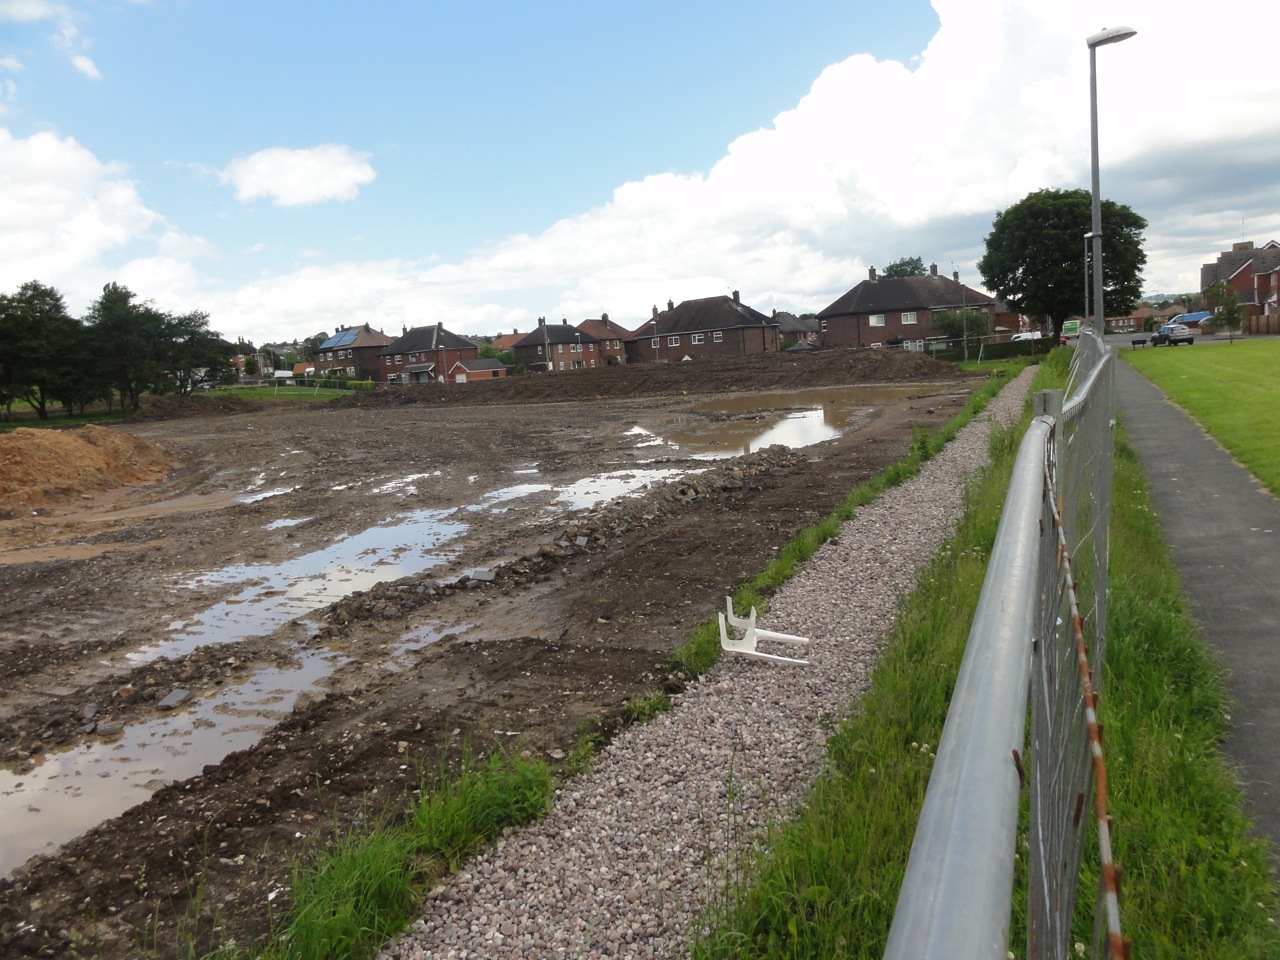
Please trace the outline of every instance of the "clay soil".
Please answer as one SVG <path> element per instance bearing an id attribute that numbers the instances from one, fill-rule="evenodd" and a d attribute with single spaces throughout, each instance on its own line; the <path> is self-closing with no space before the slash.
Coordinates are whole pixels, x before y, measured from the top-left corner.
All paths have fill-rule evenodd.
<path id="1" fill-rule="evenodd" d="M 188 690 L 193 702 L 315 651 L 342 654 L 343 664 L 259 740 L 17 869 L 0 882 L 0 956 L 174 956 L 182 939 L 204 949 L 227 937 L 253 942 L 287 901 L 290 868 L 300 853 L 338 828 L 403 811 L 421 772 L 456 760 L 461 750 L 515 749 L 559 765 L 585 731 L 609 735 L 622 724 L 627 701 L 684 682 L 667 665 L 668 654 L 801 529 L 829 514 L 852 488 L 907 453 L 915 430 L 936 428 L 958 411 L 974 385 L 950 366 L 898 351 L 840 351 L 675 365 L 617 368 L 353 397 L 335 403 L 230 403 L 197 396 L 156 402 L 123 427 L 30 437 L 31 430 L 0 437 L 0 762 L 18 776 L 77 744 L 111 741 L 123 726 L 154 717 L 173 689 Z M 237 564 L 276 564 L 311 551 L 338 550 L 346 538 L 412 510 L 445 510 L 468 527 L 442 565 L 354 592 L 266 633 L 131 667 L 124 654 L 168 637 L 173 621 L 195 617 L 239 588 L 199 577 Z M 875 383 L 913 384 L 905 398 L 866 407 L 840 437 L 796 450 L 779 447 L 712 461 L 673 447 L 638 448 L 632 427 L 711 441 L 755 414 L 715 412 L 706 403 L 739 393 Z M 527 480 L 560 487 L 590 476 L 636 468 L 645 452 L 684 478 L 655 483 L 642 495 L 584 511 L 557 506 L 552 491 L 512 500 L 509 509 L 473 509 L 483 494 Z M 392 658 L 395 643 L 416 630 L 441 639 Z M 270 487 L 289 491 L 254 501 L 236 496 Z"/>

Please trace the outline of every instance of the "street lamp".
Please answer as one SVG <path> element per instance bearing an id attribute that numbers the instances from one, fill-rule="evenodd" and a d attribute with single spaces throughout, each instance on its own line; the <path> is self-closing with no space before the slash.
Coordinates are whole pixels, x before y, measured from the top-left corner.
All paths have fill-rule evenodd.
<path id="1" fill-rule="evenodd" d="M 1102 277 L 1102 233 L 1099 171 L 1098 122 L 1096 67 L 1096 49 L 1100 46 L 1123 41 L 1135 35 L 1137 31 L 1127 27 L 1117 27 L 1104 30 L 1087 38 L 1090 58 L 1091 151 L 1092 223 L 1094 324 L 1096 333 L 1101 335 L 1105 327 L 1104 296 Z"/>
<path id="2" fill-rule="evenodd" d="M 1082 319 L 1089 317 L 1090 297 L 1089 273 L 1090 263 L 1090 258 L 1089 251 L 1090 241 L 1096 235 L 1092 232 L 1087 232 L 1084 235 L 1084 310 L 1082 315 Z"/>

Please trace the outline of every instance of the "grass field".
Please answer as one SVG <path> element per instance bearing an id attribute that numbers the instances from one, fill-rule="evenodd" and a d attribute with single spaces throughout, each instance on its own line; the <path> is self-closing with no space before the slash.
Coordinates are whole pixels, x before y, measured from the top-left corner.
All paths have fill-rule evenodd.
<path id="1" fill-rule="evenodd" d="M 1273 494 L 1280 495 L 1280 419 L 1274 415 L 1280 403 L 1280 339 L 1246 340 L 1201 347 L 1117 351 L 1121 357 L 1155 384 L 1202 425 Z M 1131 433 L 1142 429 L 1142 424 L 1126 424 Z"/>

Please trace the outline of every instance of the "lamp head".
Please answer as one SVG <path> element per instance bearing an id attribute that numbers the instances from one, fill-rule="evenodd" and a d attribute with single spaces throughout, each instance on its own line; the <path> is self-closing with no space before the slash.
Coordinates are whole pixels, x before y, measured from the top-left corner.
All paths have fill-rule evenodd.
<path id="1" fill-rule="evenodd" d="M 1091 49 L 1103 45 L 1120 42 L 1136 35 L 1136 30 L 1128 27 L 1117 27 L 1105 29 L 1087 38 L 1087 44 Z"/>

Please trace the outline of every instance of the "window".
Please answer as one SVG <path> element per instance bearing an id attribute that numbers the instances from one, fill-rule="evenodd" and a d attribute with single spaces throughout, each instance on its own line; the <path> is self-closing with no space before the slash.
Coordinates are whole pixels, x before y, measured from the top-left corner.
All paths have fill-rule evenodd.
<path id="1" fill-rule="evenodd" d="M 823 334 L 827 332 L 827 319 L 820 319 L 820 330 Z"/>
<path id="2" fill-rule="evenodd" d="M 696 345 L 704 343 L 704 334 L 697 333 L 691 335 L 692 343 Z"/>
<path id="3" fill-rule="evenodd" d="M 542 356 L 543 352 L 543 346 L 539 344 L 538 346 L 537 344 L 537 354 Z"/>
<path id="4" fill-rule="evenodd" d="M 680 345 L 680 338 L 679 334 L 674 336 L 669 336 L 667 339 L 667 345 L 673 347 Z"/>
<path id="5" fill-rule="evenodd" d="M 657 350 L 660 346 L 660 338 L 654 337 L 656 338 L 651 339 L 651 348 Z"/>
<path id="6" fill-rule="evenodd" d="M 559 370 L 563 371 L 564 369 L 564 361 L 562 360 L 560 361 L 559 362 Z"/>
<path id="7" fill-rule="evenodd" d="M 885 316 L 882 314 L 873 314 L 869 316 L 869 326 L 873 328 L 878 327 L 883 327 L 885 324 Z"/>
<path id="8" fill-rule="evenodd" d="M 397 354 L 396 356 L 395 354 L 395 363 L 399 364 L 400 363 L 401 363 L 403 359 L 403 355 L 401 355 Z"/>
<path id="9" fill-rule="evenodd" d="M 917 324 L 917 313 L 913 311 L 911 312 L 902 312 L 901 319 L 902 324 Z"/>
<path id="10" fill-rule="evenodd" d="M 562 344 L 557 344 L 557 353 L 561 353 L 562 355 L 563 351 L 564 345 Z M 563 363 L 561 366 L 562 366 L 563 369 Z"/>
<path id="11" fill-rule="evenodd" d="M 874 342 L 869 345 L 873 349 L 883 349 L 883 343 L 879 342 Z"/>
<path id="12" fill-rule="evenodd" d="M 723 331 L 713 331 L 713 342 L 719 343 L 723 341 Z"/>
<path id="13" fill-rule="evenodd" d="M 392 358 L 388 355 L 389 356 L 384 356 L 384 364 L 389 366 L 392 362 Z"/>

